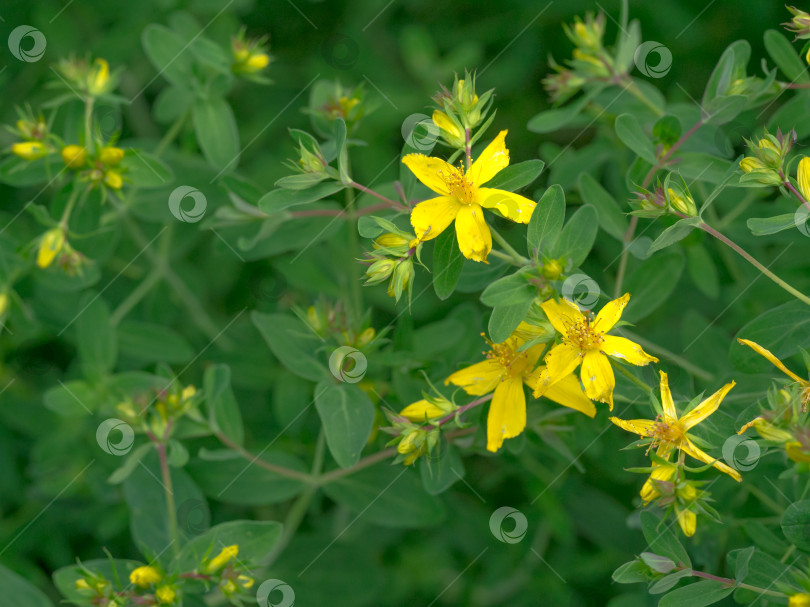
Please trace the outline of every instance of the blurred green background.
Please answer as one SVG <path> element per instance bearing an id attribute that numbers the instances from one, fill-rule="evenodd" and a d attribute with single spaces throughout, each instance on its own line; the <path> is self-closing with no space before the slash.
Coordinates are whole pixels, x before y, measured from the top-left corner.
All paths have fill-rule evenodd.
<path id="1" fill-rule="evenodd" d="M 268 75 L 275 83 L 266 87 L 244 84 L 232 95 L 244 149 L 240 171 L 268 190 L 286 171 L 281 162 L 294 154 L 287 128 L 307 128 L 307 85 L 316 78 L 339 79 L 345 86 L 363 84 L 373 110 L 354 135 L 369 144 L 352 152 L 356 180 L 371 186 L 397 177 L 403 120 L 415 113 L 429 114 L 430 95 L 464 69 L 478 69 L 479 90 L 496 88 L 497 127 L 510 129 L 508 144 L 513 159 L 537 158 L 540 144 L 550 140 L 564 146 L 580 132 L 572 129 L 542 138 L 524 129 L 529 118 L 550 106 L 541 84 L 550 54 L 562 62 L 572 51 L 560 25 L 577 14 L 602 9 L 609 15 L 607 41 L 614 40 L 620 9 L 618 2 L 543 2 L 507 0 L 441 3 L 409 0 L 253 2 L 249 0 L 176 2 L 170 0 L 38 2 L 4 2 L 0 10 L 0 39 L 19 24 L 30 24 L 45 33 L 48 49 L 42 61 L 26 64 L 0 52 L 0 121 L 13 123 L 15 106 L 42 104 L 52 93 L 42 85 L 53 78 L 51 64 L 69 55 L 105 57 L 113 68 L 122 68 L 121 93 L 129 99 L 148 85 L 145 94 L 124 110 L 122 138 L 159 139 L 161 128 L 151 118 L 150 104 L 163 85 L 143 53 L 139 34 L 148 23 L 166 23 L 174 11 L 185 10 L 206 26 L 206 35 L 225 45 L 242 23 L 251 36 L 269 35 L 273 60 Z M 406 531 L 378 528 L 360 519 L 334 544 L 307 576 L 296 575 L 353 517 L 311 517 L 272 573 L 300 589 L 300 604 L 354 605 L 606 605 L 615 607 L 656 603 L 642 588 L 612 586 L 610 572 L 644 546 L 640 533 L 628 534 L 625 524 L 641 478 L 621 471 L 634 457 L 618 451 L 630 438 L 611 430 L 576 461 L 569 457 L 590 445 L 605 424 L 577 418 L 569 453 L 508 450 L 500 457 L 468 459 L 468 487 L 460 483 L 444 497 L 449 515 L 439 527 Z M 21 376 L 21 384 L 0 399 L 0 561 L 58 598 L 48 578 L 51 571 L 80 559 L 99 558 L 103 546 L 122 558 L 138 554 L 127 533 L 127 511 L 117 488 L 104 484 L 109 470 L 95 470 L 87 479 L 66 488 L 67 481 L 86 464 L 95 447 L 85 426 L 63 420 L 41 407 L 41 390 L 56 384 L 75 353 L 61 341 L 42 335 L 17 349 L 0 345 L 3 365 Z M 782 4 L 774 2 L 740 3 L 722 1 L 630 2 L 630 17 L 641 19 L 643 40 L 658 40 L 671 50 L 674 64 L 666 77 L 652 82 L 673 102 L 697 98 L 723 49 L 733 40 L 747 38 L 753 46 L 752 73 L 763 56 L 762 32 L 788 19 Z M 234 273 L 227 295 L 216 301 L 220 312 L 237 310 L 244 301 L 290 299 L 305 303 L 312 298 L 293 294 L 296 286 L 264 260 L 240 266 L 229 260 Z M 262 375 L 278 373 L 278 364 L 260 343 L 261 354 L 235 370 L 245 420 L 259 420 L 270 403 L 255 396 L 268 385 Z M 502 504 L 516 507 L 528 516 L 530 538 L 512 546 L 494 541 L 487 526 L 490 513 Z M 674 341 L 682 319 L 676 303 L 644 325 L 651 340 Z M 284 507 L 251 508 L 217 505 L 213 517 L 216 522 L 238 517 L 281 518 Z M 695 549 L 710 571 L 723 566 L 717 559 L 727 538 L 718 531 Z M 0 186 L 0 209 L 5 217 L 15 215 L 33 193 Z M 447 310 L 426 299 L 415 310 L 417 326 L 441 318 Z M 739 506 L 744 500 L 730 481 L 715 485 L 717 503 Z M 733 330 L 716 329 L 723 354 Z M 475 355 L 481 344 L 471 343 L 455 360 Z M 592 132 L 577 138 L 575 148 L 587 144 Z M 724 305 L 715 301 L 705 314 L 710 317 Z M 11 135 L 2 133 L 0 147 L 12 143 Z M 262 426 L 252 427 L 253 436 L 262 439 Z M 81 442 L 88 455 L 71 451 Z M 693 352 L 696 357 L 712 358 L 711 352 Z M 319 507 L 332 513 L 326 499 Z"/>

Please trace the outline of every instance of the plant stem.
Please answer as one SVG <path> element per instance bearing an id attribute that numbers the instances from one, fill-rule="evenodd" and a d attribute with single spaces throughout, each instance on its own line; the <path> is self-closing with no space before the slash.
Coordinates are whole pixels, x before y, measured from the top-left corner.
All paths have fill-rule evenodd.
<path id="1" fill-rule="evenodd" d="M 470 128 L 465 128 L 465 145 L 466 167 L 466 171 L 470 170 L 472 162 L 471 155 L 471 133 Z"/>
<path id="2" fill-rule="evenodd" d="M 171 427 L 171 421 L 167 423 L 163 436 L 159 439 L 151 434 L 150 437 L 154 443 L 159 457 L 162 481 L 166 502 L 169 532 L 170 537 L 172 541 L 173 552 L 176 556 L 180 550 L 179 536 L 176 507 L 172 487 L 172 480 L 167 458 L 166 447 L 166 443 L 170 433 Z"/>
<path id="3" fill-rule="evenodd" d="M 509 256 L 515 265 L 521 266 L 529 264 L 529 260 L 518 253 L 489 223 L 488 225 L 493 237 Z"/>
<path id="4" fill-rule="evenodd" d="M 493 394 L 489 394 L 460 407 L 455 411 L 440 419 L 438 423 L 440 426 L 445 424 L 454 419 L 459 415 L 471 409 L 491 400 L 493 398 Z"/>
<path id="5" fill-rule="evenodd" d="M 356 182 L 353 181 L 347 185 L 379 199 L 384 202 L 390 207 L 396 210 L 404 212 L 410 212 L 410 209 L 404 205 L 388 198 L 371 189 Z"/>
<path id="6" fill-rule="evenodd" d="M 626 81 L 626 90 L 652 110 L 655 115 L 660 117 L 664 115 L 663 110 L 654 104 L 652 102 L 641 90 L 629 75 Z"/>
<path id="7" fill-rule="evenodd" d="M 59 224 L 63 231 L 67 231 L 70 216 L 77 202 L 80 198 L 79 192 L 81 188 L 74 186 L 62 214 L 60 218 Z M 83 201 L 90 189 L 86 188 L 81 191 L 81 200 Z"/>
<path id="8" fill-rule="evenodd" d="M 621 364 L 616 364 L 613 368 L 618 370 L 629 379 L 634 383 L 650 394 L 654 390 L 643 381 L 634 375 Z"/>
<path id="9" fill-rule="evenodd" d="M 126 299 L 119 304 L 110 317 L 110 321 L 113 326 L 117 326 L 124 317 L 131 311 L 162 277 L 161 272 L 154 270 L 148 274 L 134 290 L 130 292 Z"/>
<path id="10" fill-rule="evenodd" d="M 222 432 L 211 429 L 213 434 L 225 445 L 250 462 L 275 474 L 301 481 L 308 484 L 313 484 L 313 477 L 309 474 L 270 463 L 253 454 L 243 447 L 233 441 Z"/>
<path id="11" fill-rule="evenodd" d="M 654 354 L 658 354 L 670 360 L 691 374 L 707 381 L 714 381 L 714 375 L 703 369 L 693 364 L 686 359 L 630 331 L 625 328 L 620 328 L 619 333 L 640 344 L 646 350 Z"/>
<path id="12" fill-rule="evenodd" d="M 805 295 L 777 276 L 738 245 L 706 223 L 701 222 L 698 227 L 718 239 L 736 252 L 750 263 L 766 276 L 785 290 L 810 306 L 810 297 Z"/>
<path id="13" fill-rule="evenodd" d="M 188 111 L 186 111 L 176 120 L 165 134 L 153 151 L 154 156 L 160 156 L 169 144 L 175 139 L 182 129 L 188 116 Z"/>
<path id="14" fill-rule="evenodd" d="M 790 181 L 780 168 L 779 173 L 780 176 L 783 180 L 783 184 L 788 190 L 792 192 L 797 199 L 810 211 L 810 204 L 805 198 L 802 193 L 797 190 Z"/>
<path id="15" fill-rule="evenodd" d="M 88 96 L 85 101 L 84 121 L 85 137 L 85 146 L 88 156 L 93 154 L 94 148 L 94 144 L 92 134 L 92 117 L 94 101 L 94 97 Z"/>
<path id="16" fill-rule="evenodd" d="M 761 588 L 747 584 L 742 583 L 738 583 L 734 580 L 729 578 L 725 578 L 711 574 L 699 571 L 691 570 L 692 576 L 719 582 L 731 586 L 751 590 L 758 593 L 781 598 L 787 598 L 787 595 L 781 592 Z"/>

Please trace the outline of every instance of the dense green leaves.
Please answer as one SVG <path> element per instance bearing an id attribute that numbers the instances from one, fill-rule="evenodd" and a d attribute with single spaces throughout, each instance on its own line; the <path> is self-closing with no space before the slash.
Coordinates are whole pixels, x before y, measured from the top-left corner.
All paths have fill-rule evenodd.
<path id="1" fill-rule="evenodd" d="M 208 410 L 209 422 L 212 428 L 221 432 L 237 445 L 241 445 L 244 439 L 244 432 L 240 410 L 230 384 L 231 375 L 230 368 L 226 365 L 218 365 L 207 368 L 203 384 Z"/>
<path id="2" fill-rule="evenodd" d="M 538 252 L 542 253 L 550 249 L 556 241 L 562 228 L 565 217 L 565 197 L 562 188 L 557 184 L 547 189 L 537 204 L 527 228 L 527 241 L 529 254 L 535 256 Z"/>
<path id="3" fill-rule="evenodd" d="M 810 500 L 803 500 L 792 503 L 784 512 L 781 523 L 782 531 L 789 542 L 798 548 L 806 551 L 810 550 Z"/>
<path id="4" fill-rule="evenodd" d="M 192 117 L 197 140 L 207 161 L 216 169 L 221 172 L 233 170 L 238 163 L 241 149 L 238 130 L 233 112 L 227 101 L 220 97 L 212 97 L 197 99 L 192 107 Z"/>
<path id="5" fill-rule="evenodd" d="M 178 572 L 186 572 L 196 570 L 204 560 L 209 560 L 218 554 L 225 546 L 238 545 L 239 551 L 239 560 L 246 563 L 257 563 L 272 551 L 281 538 L 282 532 L 282 524 L 272 521 L 235 520 L 219 524 L 191 540 L 174 559 L 170 565 L 171 570 Z"/>
<path id="6" fill-rule="evenodd" d="M 368 439 L 375 416 L 374 407 L 366 394 L 354 384 L 335 384 L 328 382 L 320 382 L 315 389 L 315 405 L 322 422 L 326 437 L 327 444 L 336 462 L 343 468 L 347 468 L 357 463 L 361 452 Z"/>
<path id="7" fill-rule="evenodd" d="M 436 295 L 441 299 L 447 299 L 454 291 L 460 277 L 464 262 L 464 258 L 459 249 L 456 236 L 453 230 L 446 230 L 435 239 L 433 255 L 433 284 Z"/>
<path id="8" fill-rule="evenodd" d="M 571 261 L 575 267 L 581 265 L 592 248 L 598 229 L 598 214 L 592 206 L 586 205 L 579 209 L 570 217 L 555 243 L 551 247 L 548 256 L 552 258 L 564 258 Z"/>
<path id="9" fill-rule="evenodd" d="M 279 314 L 265 314 L 253 312 L 250 318 L 277 358 L 286 368 L 303 378 L 318 381 L 329 376 L 329 372 L 321 357 L 315 354 L 320 345 L 317 337 L 306 325 L 295 317 Z"/>
<path id="10" fill-rule="evenodd" d="M 628 227 L 628 221 L 621 208 L 613 196 L 606 190 L 588 173 L 582 173 L 579 177 L 578 184 L 580 192 L 584 201 L 596 210 L 600 227 L 606 232 L 621 241 Z"/>

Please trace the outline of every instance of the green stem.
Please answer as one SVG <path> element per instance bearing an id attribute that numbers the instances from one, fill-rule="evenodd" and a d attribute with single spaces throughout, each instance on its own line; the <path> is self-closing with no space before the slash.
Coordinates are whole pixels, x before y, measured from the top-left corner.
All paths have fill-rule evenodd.
<path id="1" fill-rule="evenodd" d="M 401 204 L 382 195 L 371 189 L 356 182 L 352 181 L 348 185 L 369 195 L 377 198 L 386 203 L 392 208 L 399 211 L 410 212 L 409 208 Z"/>
<path id="2" fill-rule="evenodd" d="M 692 576 L 715 581 L 735 587 L 748 589 L 758 593 L 781 598 L 788 598 L 783 592 L 774 591 L 743 583 L 738 583 L 733 579 L 717 576 L 703 572 L 692 570 Z"/>
<path id="3" fill-rule="evenodd" d="M 176 557 L 180 552 L 180 539 L 179 534 L 176 507 L 172 487 L 172 480 L 167 458 L 166 447 L 166 442 L 172 425 L 168 423 L 164 435 L 160 440 L 153 437 L 159 457 L 162 481 L 166 502 L 169 531 L 169 534 L 172 541 L 173 552 Z"/>
<path id="4" fill-rule="evenodd" d="M 635 376 L 631 373 L 621 364 L 617 364 L 612 367 L 618 370 L 629 379 L 634 383 L 650 394 L 654 390 L 643 381 Z"/>
<path id="5" fill-rule="evenodd" d="M 158 271 L 154 270 L 144 278 L 138 286 L 128 295 L 126 299 L 119 304 L 110 317 L 110 323 L 114 326 L 118 325 L 123 318 L 131 311 L 152 288 L 162 278 L 162 274 Z"/>
<path id="6" fill-rule="evenodd" d="M 176 120 L 165 134 L 153 151 L 154 156 L 160 156 L 169 144 L 177 137 L 185 123 L 188 116 L 188 111 L 186 111 Z"/>
<path id="7" fill-rule="evenodd" d="M 718 239 L 736 252 L 783 289 L 810 306 L 810 297 L 805 295 L 777 276 L 738 245 L 712 227 L 705 223 L 701 222 L 698 227 Z"/>
<path id="8" fill-rule="evenodd" d="M 646 106 L 653 111 L 654 114 L 659 117 L 664 115 L 663 110 L 657 106 L 647 97 L 630 76 L 627 76 L 626 85 L 626 90 L 629 92 Z"/>
<path id="9" fill-rule="evenodd" d="M 509 256 L 515 264 L 521 266 L 529 264 L 529 260 L 518 253 L 492 226 L 488 224 L 488 225 L 493 237 Z"/>
<path id="10" fill-rule="evenodd" d="M 714 381 L 714 375 L 705 370 L 693 364 L 686 359 L 632 332 L 622 328 L 619 332 L 628 338 L 640 344 L 646 350 L 654 354 L 657 354 L 668 359 L 693 375 L 705 380 L 706 381 Z"/>
<path id="11" fill-rule="evenodd" d="M 86 188 L 82 189 L 76 186 L 74 186 L 64 210 L 60 218 L 59 225 L 63 231 L 67 231 L 70 216 L 77 202 L 80 198 L 83 201 L 89 190 Z M 81 192 L 81 197 L 80 196 L 80 190 Z"/>
<path id="12" fill-rule="evenodd" d="M 466 171 L 470 170 L 472 164 L 471 151 L 471 133 L 470 128 L 465 128 L 465 149 Z"/>
<path id="13" fill-rule="evenodd" d="M 237 453 L 245 459 L 258 466 L 281 476 L 301 481 L 308 484 L 313 484 L 313 477 L 309 474 L 270 463 L 253 454 L 243 447 L 232 440 L 220 431 L 211 429 L 212 433 L 226 446 Z"/>
<path id="14" fill-rule="evenodd" d="M 94 102 L 94 97 L 88 96 L 85 101 L 84 121 L 85 137 L 85 146 L 88 156 L 92 155 L 94 150 L 94 144 L 92 134 L 92 117 Z"/>
<path id="15" fill-rule="evenodd" d="M 345 193 L 345 209 L 349 217 L 348 230 L 348 236 L 349 258 L 356 259 L 360 258 L 360 251 L 359 238 L 357 226 L 356 203 L 354 190 L 350 188 L 346 188 Z M 361 282 L 361 277 L 358 272 L 358 264 L 352 263 L 346 277 L 349 283 L 350 300 L 352 310 L 350 315 L 354 320 L 357 326 L 360 324 L 363 313 L 363 298 Z"/>

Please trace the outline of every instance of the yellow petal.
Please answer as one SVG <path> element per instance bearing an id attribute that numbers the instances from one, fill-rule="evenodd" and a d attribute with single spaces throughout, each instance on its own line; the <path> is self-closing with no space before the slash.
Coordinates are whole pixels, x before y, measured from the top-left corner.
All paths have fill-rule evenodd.
<path id="1" fill-rule="evenodd" d="M 720 404 L 726 395 L 734 386 L 736 382 L 732 381 L 703 401 L 691 411 L 684 415 L 680 420 L 681 425 L 684 431 L 688 430 L 704 420 L 717 410 Z"/>
<path id="2" fill-rule="evenodd" d="M 583 392 L 578 378 L 573 374 L 569 374 L 547 388 L 543 396 L 561 405 L 581 412 L 590 417 L 594 417 L 596 413 L 596 409 L 593 403 Z"/>
<path id="3" fill-rule="evenodd" d="M 581 361 L 581 351 L 578 347 L 564 343 L 553 346 L 545 358 L 545 362 L 548 374 L 537 382 L 535 390 L 535 397 L 539 397 L 553 384 L 569 375 L 574 371 Z"/>
<path id="4" fill-rule="evenodd" d="M 797 181 L 801 192 L 805 199 L 806 200 L 810 200 L 810 158 L 804 156 L 798 164 L 797 175 Z"/>
<path id="5" fill-rule="evenodd" d="M 640 495 L 645 504 L 651 501 L 660 494 L 654 481 L 669 481 L 674 475 L 677 468 L 673 465 L 665 465 L 653 464 L 653 470 L 641 489 Z"/>
<path id="6" fill-rule="evenodd" d="M 449 176 L 454 175 L 458 175 L 458 169 L 441 159 L 427 156 L 423 154 L 409 154 L 403 157 L 402 161 L 414 174 L 423 184 L 435 192 L 445 195 L 450 194 L 446 181 Z"/>
<path id="7" fill-rule="evenodd" d="M 409 405 L 400 411 L 399 415 L 413 422 L 423 422 L 427 419 L 433 419 L 445 416 L 446 412 L 424 398 Z"/>
<path id="8" fill-rule="evenodd" d="M 449 117 L 447 114 L 439 110 L 434 110 L 432 116 L 432 120 L 439 128 L 452 136 L 463 140 L 464 135 L 456 125 Z"/>
<path id="9" fill-rule="evenodd" d="M 791 371 L 773 354 L 768 350 L 754 342 L 746 339 L 738 339 L 738 342 L 742 344 L 750 347 L 759 354 L 764 357 L 784 373 L 796 381 L 804 384 L 808 382 Z"/>
<path id="10" fill-rule="evenodd" d="M 693 536 L 696 530 L 696 514 L 690 510 L 683 510 L 676 507 L 676 514 L 677 520 L 685 536 L 689 537 Z"/>
<path id="11" fill-rule="evenodd" d="M 483 210 L 479 205 L 475 204 L 461 205 L 456 216 L 455 225 L 460 252 L 467 258 L 480 262 L 485 262 L 492 247 L 492 239 L 490 230 L 485 220 Z"/>
<path id="12" fill-rule="evenodd" d="M 587 352 L 583 358 L 581 372 L 581 378 L 585 393 L 591 399 L 608 403 L 611 411 L 613 408 L 613 399 L 612 395 L 615 384 L 615 379 L 613 371 L 607 356 L 596 350 L 592 350 Z"/>
<path id="13" fill-rule="evenodd" d="M 593 325 L 594 328 L 604 333 L 608 332 L 620 320 L 622 313 L 630 298 L 630 294 L 626 293 L 622 297 L 607 303 L 600 311 L 597 315 Z"/>
<path id="14" fill-rule="evenodd" d="M 532 214 L 536 206 L 535 202 L 521 195 L 497 189 L 487 188 L 477 188 L 479 204 L 486 208 L 496 209 L 501 215 L 515 222 L 528 224 Z"/>
<path id="15" fill-rule="evenodd" d="M 484 395 L 494 390 L 504 372 L 504 368 L 494 359 L 488 359 L 460 370 L 450 375 L 445 381 L 445 385 L 452 384 L 463 388 L 468 394 L 478 396 Z"/>
<path id="16" fill-rule="evenodd" d="M 426 200 L 416 205 L 411 213 L 410 220 L 417 236 L 422 241 L 435 238 L 447 228 L 453 221 L 460 210 L 461 206 L 455 198 L 448 196 L 443 196 Z"/>
<path id="17" fill-rule="evenodd" d="M 655 422 L 651 420 L 640 419 L 630 420 L 625 420 L 615 417 L 610 417 L 609 420 L 619 427 L 627 431 L 638 435 L 643 438 L 648 437 L 655 426 Z"/>
<path id="18" fill-rule="evenodd" d="M 468 176 L 474 185 L 478 186 L 482 185 L 491 179 L 501 170 L 509 165 L 509 153 L 505 146 L 505 137 L 508 131 L 503 129 L 498 135 L 485 149 L 475 162 L 472 165 L 469 171 Z"/>
<path id="19" fill-rule="evenodd" d="M 787 454 L 790 459 L 795 462 L 810 462 L 810 455 L 805 452 L 802 444 L 798 441 L 790 441 L 785 443 L 784 447 Z"/>
<path id="20" fill-rule="evenodd" d="M 487 424 L 487 451 L 496 452 L 502 446 L 504 439 L 516 437 L 524 430 L 526 423 L 526 404 L 522 381 L 518 378 L 509 378 L 499 384 L 495 391 L 488 415 Z"/>
<path id="21" fill-rule="evenodd" d="M 724 463 L 717 460 L 700 449 L 695 445 L 686 437 L 678 447 L 688 455 L 707 464 L 711 464 L 715 468 L 727 474 L 739 482 L 742 480 L 741 475 L 735 470 Z"/>
<path id="22" fill-rule="evenodd" d="M 658 362 L 658 359 L 648 354 L 637 344 L 626 338 L 610 335 L 604 335 L 601 351 L 608 355 L 625 360 L 631 364 L 639 366 L 647 365 L 651 362 Z"/>
<path id="23" fill-rule="evenodd" d="M 568 330 L 576 324 L 584 321 L 584 317 L 578 307 L 567 299 L 558 300 L 550 299 L 541 304 L 541 307 L 554 328 L 563 336 L 567 335 Z"/>
<path id="24" fill-rule="evenodd" d="M 37 265 L 41 268 L 46 268 L 51 264 L 63 246 L 65 241 L 65 234 L 61 228 L 54 228 L 45 233 L 40 244 L 37 257 Z"/>
<path id="25" fill-rule="evenodd" d="M 666 373 L 660 370 L 660 389 L 662 400 L 662 404 L 665 420 L 668 424 L 678 419 L 677 411 L 675 407 L 674 403 L 668 383 L 668 377 Z"/>

